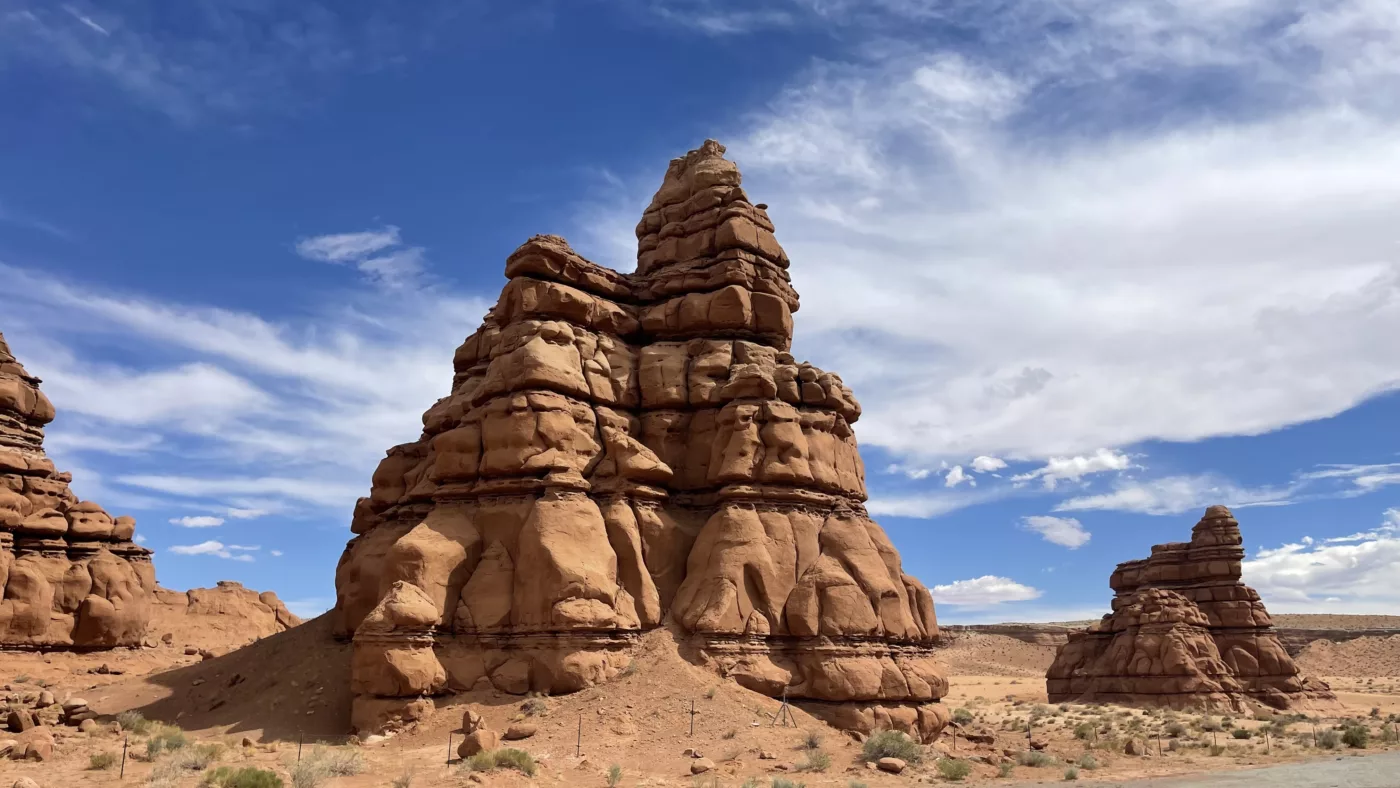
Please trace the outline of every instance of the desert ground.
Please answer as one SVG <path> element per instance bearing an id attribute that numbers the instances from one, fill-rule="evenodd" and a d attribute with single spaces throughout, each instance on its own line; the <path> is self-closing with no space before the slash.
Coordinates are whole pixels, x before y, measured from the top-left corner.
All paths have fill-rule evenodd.
<path id="1" fill-rule="evenodd" d="M 1055 649 L 998 635 L 962 634 L 939 652 L 949 670 L 951 690 L 945 702 L 958 720 L 935 744 L 915 749 L 917 760 L 898 775 L 881 772 L 863 760 L 863 744 L 795 707 L 789 724 L 776 723 L 782 703 L 719 679 L 677 657 L 669 630 L 653 631 L 638 643 L 633 668 L 617 681 L 567 696 L 522 698 L 488 690 L 443 698 L 432 715 L 392 737 L 361 740 L 347 734 L 350 647 L 331 640 L 326 616 L 244 645 L 236 628 L 187 621 L 169 644 L 156 637 L 144 648 L 80 654 L 19 652 L 0 655 L 0 683 L 11 701 L 48 690 L 60 701 L 78 696 L 100 715 L 97 728 L 85 734 L 59 724 L 53 758 L 40 763 L 0 760 L 0 785 L 28 777 L 41 786 L 145 785 L 166 788 L 218 784 L 219 767 L 266 769 L 296 788 L 384 786 L 533 785 L 608 786 L 613 766 L 620 786 L 882 786 L 940 783 L 1110 782 L 1220 771 L 1399 750 L 1394 734 L 1400 703 L 1400 637 L 1312 642 L 1299 656 L 1301 666 L 1331 683 L 1343 706 L 1316 714 L 1235 716 L 1047 703 L 1043 675 Z M 492 730 L 530 735 L 502 743 L 532 756 L 533 778 L 511 768 L 487 768 L 456 756 L 463 710 L 479 710 Z M 1360 726 L 1369 734 L 1364 749 L 1336 741 L 1342 728 Z"/>

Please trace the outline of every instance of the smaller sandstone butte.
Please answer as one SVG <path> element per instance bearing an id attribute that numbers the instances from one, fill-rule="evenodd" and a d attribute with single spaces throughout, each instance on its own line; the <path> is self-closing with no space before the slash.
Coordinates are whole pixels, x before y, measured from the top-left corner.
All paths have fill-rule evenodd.
<path id="1" fill-rule="evenodd" d="M 260 593 L 233 581 L 218 581 L 215 588 L 197 588 L 182 592 L 157 587 L 153 595 L 152 635 L 171 634 L 173 642 L 217 649 L 241 645 L 288 630 L 302 623 L 301 619 L 291 613 L 274 592 L 266 591 Z"/>
<path id="2" fill-rule="evenodd" d="M 1241 583 L 1242 539 L 1237 521 L 1226 506 L 1212 506 L 1194 527 L 1191 542 L 1155 545 L 1149 558 L 1120 563 L 1109 581 L 1115 592 L 1113 612 L 1085 631 L 1071 633 L 1046 675 L 1049 702 L 1104 702 L 1177 708 L 1206 707 L 1248 712 L 1251 700 L 1281 711 L 1336 700 L 1326 683 L 1303 677 L 1281 643 L 1257 591 Z"/>
<path id="3" fill-rule="evenodd" d="M 69 488 L 71 474 L 57 471 L 43 451 L 43 427 L 55 418 L 55 408 L 39 388 L 40 380 L 28 374 L 0 334 L 0 589 L 0 647 L 51 648 L 98 648 L 139 645 L 150 615 L 149 597 L 156 584 L 149 551 L 133 543 L 135 523 L 131 517 L 112 517 L 96 503 L 79 500 Z"/>

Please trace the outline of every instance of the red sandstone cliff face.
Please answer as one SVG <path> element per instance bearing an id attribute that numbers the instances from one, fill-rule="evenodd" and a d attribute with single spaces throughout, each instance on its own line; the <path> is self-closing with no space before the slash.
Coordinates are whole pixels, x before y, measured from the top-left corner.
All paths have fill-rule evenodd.
<path id="1" fill-rule="evenodd" d="M 54 407 L 39 388 L 40 380 L 26 373 L 0 334 L 0 587 L 4 591 L 0 607 L 0 647 L 103 647 L 139 645 L 150 615 L 149 596 L 156 583 L 149 551 L 133 543 L 135 521 L 128 517 L 112 517 L 97 504 L 79 500 L 68 487 L 72 475 L 57 471 L 43 451 L 43 427 L 55 418 Z"/>
<path id="2" fill-rule="evenodd" d="M 1251 700 L 1280 710 L 1335 699 L 1324 682 L 1303 678 L 1279 640 L 1258 593 L 1241 582 L 1242 540 L 1237 521 L 1225 506 L 1211 506 L 1193 530 L 1192 541 L 1153 546 L 1151 558 L 1121 563 L 1109 581 L 1116 594 L 1112 613 L 1085 632 L 1072 632 L 1046 675 L 1050 702 L 1111 702 L 1187 708 L 1202 706 L 1246 711 Z"/>
<path id="3" fill-rule="evenodd" d="M 930 740 L 945 725 L 946 680 L 930 656 L 937 625 L 930 592 L 902 570 L 895 547 L 866 513 L 863 469 L 851 425 L 861 412 L 840 377 L 796 360 L 788 352 L 798 300 L 764 206 L 750 203 L 721 145 L 709 142 L 673 163 L 638 228 L 637 273 L 621 274 L 584 260 L 556 236 L 535 236 L 509 257 L 502 298 L 456 353 L 452 393 L 426 412 L 422 438 L 390 450 L 356 509 L 350 541 L 337 572 L 339 626 L 354 642 L 355 724 L 363 730 L 421 711 L 422 697 L 463 690 L 484 681 L 506 692 L 571 692 L 615 677 L 630 661 L 626 649 L 636 633 L 670 622 L 686 635 L 687 656 L 757 691 L 799 699 L 849 728 L 898 727 Z"/>

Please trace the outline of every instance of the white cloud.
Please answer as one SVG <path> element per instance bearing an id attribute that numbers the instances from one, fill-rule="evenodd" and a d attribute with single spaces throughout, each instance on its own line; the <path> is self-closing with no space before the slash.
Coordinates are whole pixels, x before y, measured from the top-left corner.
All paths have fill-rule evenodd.
<path id="1" fill-rule="evenodd" d="M 1400 204 L 1400 101 L 1400 21 L 1389 4 L 1368 0 L 1239 0 L 1227 3 L 1085 0 L 1037 4 L 895 0 L 861 3 L 824 1 L 796 4 L 710 3 L 706 9 L 787 8 L 799 24 L 837 24 L 864 48 L 840 61 L 818 62 L 756 114 L 721 137 L 745 173 L 747 193 L 770 206 L 802 297 L 795 353 L 839 372 L 863 400 L 859 438 L 913 461 L 983 455 L 1024 459 L 1069 456 L 1156 439 L 1187 441 L 1222 435 L 1253 435 L 1336 414 L 1395 385 L 1400 346 L 1373 340 L 1400 332 L 1400 251 L 1393 238 L 1394 205 Z M 950 28 L 969 31 L 964 38 L 937 34 Z"/>
<path id="2" fill-rule="evenodd" d="M 1400 510 L 1390 509 L 1384 513 L 1382 524 L 1375 529 L 1345 537 L 1320 541 L 1307 539 L 1269 549 L 1261 549 L 1241 566 L 1245 582 L 1257 589 L 1273 612 L 1314 612 L 1400 614 L 1400 588 L 1394 580 L 1400 573 Z"/>
<path id="3" fill-rule="evenodd" d="M 930 590 L 936 605 L 944 605 L 964 607 L 987 607 L 1005 603 L 1032 600 L 1042 596 L 1042 591 L 1004 577 L 988 575 L 972 579 L 955 581 L 953 583 L 933 586 Z"/>
<path id="4" fill-rule="evenodd" d="M 1077 519 L 1046 516 L 1028 516 L 1023 518 L 1023 527 L 1028 530 L 1039 533 L 1046 541 L 1073 549 L 1077 549 L 1090 541 L 1091 535 Z"/>
<path id="5" fill-rule="evenodd" d="M 888 494 L 881 492 L 872 492 L 871 497 L 864 505 L 871 516 L 902 517 L 921 519 L 931 519 L 953 511 L 993 501 L 1005 496 L 1007 491 L 990 489 L 984 490 L 953 492 L 941 488 L 937 490 L 898 494 Z"/>
<path id="6" fill-rule="evenodd" d="M 966 482 L 973 487 L 977 486 L 974 478 L 964 472 L 960 465 L 956 465 L 948 471 L 945 477 L 945 487 L 951 488 L 956 487 L 961 483 Z"/>
<path id="7" fill-rule="evenodd" d="M 921 480 L 926 478 L 933 473 L 933 469 L 924 467 L 912 466 L 905 465 L 898 463 L 891 463 L 885 469 L 885 473 L 892 474 L 902 474 L 913 480 Z"/>
<path id="8" fill-rule="evenodd" d="M 1100 448 L 1090 456 L 1058 457 L 1051 457 L 1043 467 L 1029 473 L 1013 476 L 1011 481 L 1022 483 L 1040 478 L 1046 490 L 1054 490 L 1060 481 L 1078 481 L 1085 476 L 1110 471 L 1122 471 L 1133 467 L 1131 460 L 1127 455 L 1113 450 Z"/>
<path id="9" fill-rule="evenodd" d="M 1144 481 L 1124 481 L 1117 483 L 1111 492 L 1070 498 L 1056 505 L 1053 509 L 1058 512 L 1098 510 L 1114 510 L 1156 515 L 1175 514 L 1216 504 L 1238 507 L 1257 505 L 1286 505 L 1298 489 L 1296 485 L 1281 489 L 1271 488 L 1242 488 L 1227 480 L 1209 474 L 1172 476 Z"/>
<path id="10" fill-rule="evenodd" d="M 265 516 L 270 513 L 268 510 L 252 508 L 230 508 L 227 512 L 228 516 L 235 519 L 254 519 Z"/>
<path id="11" fill-rule="evenodd" d="M 272 477 L 222 477 L 218 478 L 151 475 L 132 475 L 118 478 L 121 483 L 184 497 L 224 497 L 232 495 L 275 495 L 323 506 L 343 506 L 354 501 L 363 490 L 367 489 L 367 480 L 356 483 L 322 479 L 295 479 Z"/>
<path id="12" fill-rule="evenodd" d="M 279 550 L 274 549 L 269 551 L 269 554 L 274 557 L 279 557 L 283 556 L 283 552 Z"/>
<path id="13" fill-rule="evenodd" d="M 399 288 L 410 285 L 425 269 L 425 253 L 421 247 L 402 247 L 399 227 L 387 226 L 377 230 L 325 235 L 301 239 L 296 245 L 296 252 L 307 259 L 328 263 L 353 265 L 371 281 L 384 287 Z"/>
<path id="14" fill-rule="evenodd" d="M 212 516 L 186 516 L 179 518 L 173 518 L 168 521 L 172 524 L 179 526 L 192 528 L 213 527 L 222 525 L 225 521 L 223 518 Z"/>
<path id="15" fill-rule="evenodd" d="M 1333 464 L 1320 466 L 1319 470 L 1303 474 L 1300 478 L 1311 480 L 1336 480 L 1348 482 L 1352 485 L 1351 495 L 1362 495 L 1390 485 L 1400 484 L 1400 463 L 1387 463 L 1385 464 Z"/>
<path id="16" fill-rule="evenodd" d="M 249 553 L 260 549 L 254 546 L 225 545 L 219 541 L 210 540 L 194 545 L 177 545 L 167 548 L 167 552 L 179 555 L 208 555 L 230 560 L 245 562 L 251 562 L 255 560 Z"/>
<path id="17" fill-rule="evenodd" d="M 995 457 L 983 456 L 978 456 L 972 461 L 971 466 L 976 472 L 983 473 L 988 473 L 1003 469 L 1007 467 L 1007 463 L 1003 460 Z"/>

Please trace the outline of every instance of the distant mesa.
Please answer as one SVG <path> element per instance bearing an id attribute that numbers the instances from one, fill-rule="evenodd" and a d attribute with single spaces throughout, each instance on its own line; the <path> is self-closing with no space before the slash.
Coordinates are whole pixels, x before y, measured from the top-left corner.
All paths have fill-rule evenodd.
<path id="1" fill-rule="evenodd" d="M 1186 709 L 1201 707 L 1248 712 L 1252 702 L 1283 711 L 1335 703 L 1336 699 L 1326 683 L 1303 676 L 1283 646 L 1257 591 L 1241 583 L 1242 540 L 1238 522 L 1226 506 L 1211 506 L 1193 529 L 1191 542 L 1155 545 L 1149 558 L 1120 563 L 1109 581 L 1115 592 L 1112 612 L 1086 631 L 1072 632 L 1047 673 L 1048 701 L 1117 703 Z"/>
<path id="2" fill-rule="evenodd" d="M 636 273 L 622 274 L 587 261 L 558 236 L 533 237 L 506 259 L 507 286 L 479 329 L 456 351 L 451 393 L 427 411 L 420 439 L 391 449 L 374 474 L 370 496 L 359 500 L 337 574 L 336 616 L 341 637 L 353 637 L 354 727 L 365 732 L 416 719 L 440 696 L 488 685 L 509 693 L 567 693 L 607 681 L 628 668 L 629 648 L 643 631 L 670 626 L 685 657 L 764 695 L 785 696 L 841 727 L 865 732 L 894 727 L 931 742 L 946 724 L 946 679 L 931 654 L 938 627 L 930 592 L 902 569 L 896 548 L 865 510 L 864 472 L 852 427 L 861 408 L 839 376 L 795 359 L 789 352 L 799 300 L 788 275 L 789 260 L 762 205 L 751 204 L 721 144 L 710 141 L 672 162 L 638 229 Z"/>
<path id="3" fill-rule="evenodd" d="M 0 606 L 0 647 L 53 648 L 104 648 L 139 645 L 147 627 L 155 575 L 149 551 L 133 542 L 135 522 L 131 517 L 112 517 L 98 504 L 79 500 L 69 488 L 71 474 L 57 471 L 43 450 L 43 428 L 55 418 L 55 409 L 39 387 L 41 380 L 28 374 L 0 334 L 0 586 L 5 591 Z"/>

